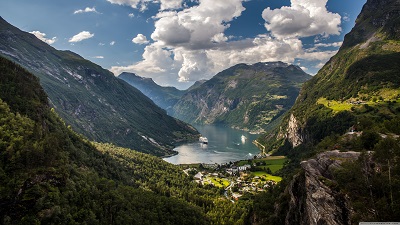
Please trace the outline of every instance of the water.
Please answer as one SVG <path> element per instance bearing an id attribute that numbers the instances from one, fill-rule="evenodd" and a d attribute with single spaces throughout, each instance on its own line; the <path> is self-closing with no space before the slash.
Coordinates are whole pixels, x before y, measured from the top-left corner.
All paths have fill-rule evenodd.
<path id="1" fill-rule="evenodd" d="M 199 143 L 199 142 L 184 144 L 175 148 L 175 151 L 179 152 L 179 154 L 168 158 L 164 158 L 164 160 L 173 164 L 180 164 L 201 163 L 212 164 L 217 163 L 219 164 L 252 158 L 261 151 L 251 142 L 260 135 L 255 135 L 242 131 L 215 125 L 205 125 L 201 126 L 199 125 L 195 126 L 202 135 L 208 138 L 209 143 L 207 145 Z M 246 139 L 242 140 L 241 135 L 245 135 Z"/>

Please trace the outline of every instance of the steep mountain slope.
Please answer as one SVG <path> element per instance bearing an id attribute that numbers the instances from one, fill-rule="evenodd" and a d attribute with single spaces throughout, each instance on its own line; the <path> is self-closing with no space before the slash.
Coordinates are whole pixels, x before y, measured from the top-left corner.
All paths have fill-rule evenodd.
<path id="1" fill-rule="evenodd" d="M 0 220 L 0 224 L 196 224 L 209 224 L 201 205 L 207 205 L 206 197 L 214 197 L 214 192 L 200 190 L 179 168 L 165 162 L 159 158 L 130 150 L 102 144 L 93 145 L 66 127 L 49 106 L 46 94 L 40 86 L 37 78 L 19 66 L 10 61 L 0 57 Z M 187 203 L 197 201 L 193 204 Z"/>
<path id="2" fill-rule="evenodd" d="M 277 154 L 287 154 L 291 162 L 284 168 L 287 178 L 284 182 L 287 186 L 281 188 L 278 194 L 268 196 L 271 201 L 262 202 L 263 207 L 268 205 L 270 214 L 263 212 L 261 207 L 257 208 L 254 218 L 266 224 L 357 224 L 361 221 L 400 221 L 400 216 L 400 61 L 400 0 L 367 0 L 351 32 L 345 36 L 344 42 L 338 53 L 309 81 L 304 84 L 296 102 L 277 129 L 261 138 L 259 142 L 264 141 L 266 151 L 271 151 Z"/>
<path id="3" fill-rule="evenodd" d="M 110 72 L 72 52 L 66 51 L 59 51 L 44 43 L 31 34 L 19 30 L 0 18 L 0 54 L 23 66 L 37 76 L 50 99 L 51 104 L 68 125 L 71 125 L 74 130 L 85 135 L 92 140 L 113 143 L 141 151 L 157 155 L 169 154 L 174 144 L 192 138 L 197 135 L 197 131 L 188 125 L 169 116 L 139 91 L 116 77 Z"/>
<path id="4" fill-rule="evenodd" d="M 202 123 L 209 124 L 216 123 L 225 124 L 236 128 L 258 132 L 262 132 L 269 123 L 278 117 L 292 106 L 299 92 L 300 85 L 311 77 L 296 66 L 280 62 L 272 62 L 268 63 L 258 63 L 253 65 L 239 64 L 219 73 L 215 76 L 198 87 L 193 89 L 184 95 L 173 108 L 173 115 L 182 120 L 192 123 Z"/>
<path id="5" fill-rule="evenodd" d="M 296 102 L 277 131 L 259 139 L 264 143 L 268 150 L 273 150 L 282 145 L 286 140 L 294 147 L 298 146 L 303 143 L 317 143 L 327 136 L 334 134 L 343 134 L 354 125 L 353 129 L 360 130 L 374 129 L 383 124 L 379 132 L 386 133 L 395 132 L 390 125 L 397 121 L 400 110 L 400 15 L 399 11 L 400 2 L 395 0 L 386 1 L 376 0 L 369 0 L 363 9 L 356 22 L 355 26 L 350 33 L 345 36 L 344 42 L 338 53 L 327 62 L 325 66 L 309 81 L 305 83 Z"/>
<path id="6" fill-rule="evenodd" d="M 128 73 L 124 72 L 117 77 L 120 78 L 139 90 L 153 101 L 157 105 L 165 110 L 170 111 L 176 103 L 185 92 L 186 91 L 179 90 L 174 87 L 163 87 L 157 84 L 150 78 L 144 78 L 136 75 L 132 73 Z"/>

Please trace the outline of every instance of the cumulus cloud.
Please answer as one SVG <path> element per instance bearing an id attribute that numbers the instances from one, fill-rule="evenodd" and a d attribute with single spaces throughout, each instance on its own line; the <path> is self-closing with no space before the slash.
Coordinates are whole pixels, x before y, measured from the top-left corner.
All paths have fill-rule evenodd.
<path id="1" fill-rule="evenodd" d="M 132 42 L 136 44 L 148 44 L 149 42 L 146 37 L 146 36 L 143 35 L 143 34 L 138 34 L 134 39 L 133 37 Z"/>
<path id="2" fill-rule="evenodd" d="M 110 44 L 111 46 L 115 45 L 116 42 L 115 41 L 111 41 Z"/>
<path id="3" fill-rule="evenodd" d="M 56 42 L 57 38 L 55 37 L 54 37 L 50 39 L 46 38 L 46 34 L 39 31 L 31 31 L 33 32 L 29 32 L 34 35 L 39 39 L 46 43 L 51 45 L 52 44 Z"/>
<path id="4" fill-rule="evenodd" d="M 305 49 L 300 37 L 317 35 L 324 36 L 339 34 L 340 30 L 340 15 L 328 12 L 326 8 L 326 0 L 292 0 L 292 6 L 284 7 L 273 10 L 269 8 L 265 9 L 262 15 L 266 22 L 266 30 L 253 38 L 229 38 L 224 34 L 234 19 L 240 16 L 245 9 L 242 4 L 247 0 L 198 0 L 196 5 L 190 7 L 186 6 L 177 10 L 160 11 L 153 17 L 155 29 L 151 35 L 152 43 L 145 47 L 142 60 L 132 65 L 126 66 L 115 66 L 110 69 L 116 76 L 125 71 L 134 72 L 142 76 L 153 78 L 156 82 L 178 86 L 177 81 L 181 82 L 179 87 L 187 87 L 181 83 L 191 82 L 201 79 L 208 79 L 217 73 L 231 66 L 241 63 L 253 64 L 258 62 L 279 61 L 294 63 L 296 59 L 304 59 L 301 61 L 310 63 L 300 66 L 309 68 L 323 61 L 327 60 L 337 52 L 327 47 L 339 47 L 341 42 L 325 44 L 318 43 L 312 48 Z M 138 44 L 150 42 L 144 35 L 140 34 L 131 41 Z"/>
<path id="5" fill-rule="evenodd" d="M 242 5 L 242 0 L 200 0 L 200 4 L 183 10 L 178 12 L 161 12 L 156 15 L 155 30 L 151 36 L 152 40 L 163 42 L 166 46 L 183 47 L 191 50 L 213 48 L 213 39 L 225 31 L 230 26 L 229 23 L 235 18 L 240 16 L 245 9 Z"/>
<path id="6" fill-rule="evenodd" d="M 327 0 L 291 0 L 291 6 L 285 6 L 280 8 L 274 9 L 267 8 L 263 11 L 262 16 L 266 22 L 265 25 L 266 29 L 270 31 L 274 36 L 283 38 L 292 37 L 306 37 L 319 34 L 330 35 L 339 35 L 341 30 L 340 26 L 341 22 L 341 16 L 338 14 L 329 12 L 326 7 Z"/>
<path id="7" fill-rule="evenodd" d="M 95 7 L 90 8 L 88 7 L 84 8 L 86 9 L 81 9 L 74 11 L 74 14 L 87 13 L 91 12 L 98 13 L 100 12 L 96 11 Z"/>
<path id="8" fill-rule="evenodd" d="M 131 19 L 132 17 L 133 19 L 134 15 L 133 13 L 129 13 L 128 15 Z"/>
<path id="9" fill-rule="evenodd" d="M 104 56 L 96 56 L 93 58 L 100 59 L 104 59 Z"/>
<path id="10" fill-rule="evenodd" d="M 70 43 L 79 42 L 94 37 L 94 34 L 89 33 L 91 32 L 85 31 L 83 31 L 75 35 L 71 38 L 69 40 Z"/>

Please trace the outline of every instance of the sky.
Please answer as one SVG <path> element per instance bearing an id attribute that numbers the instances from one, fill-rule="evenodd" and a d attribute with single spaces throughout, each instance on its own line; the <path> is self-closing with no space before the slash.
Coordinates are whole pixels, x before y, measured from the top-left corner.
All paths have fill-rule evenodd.
<path id="1" fill-rule="evenodd" d="M 306 72 L 313 75 L 337 52 L 341 45 L 345 34 L 351 30 L 360 11 L 367 0 L 192 0 L 32 0 L 0 0 L 0 16 L 19 29 L 33 34 L 58 50 L 70 50 L 93 62 L 113 72 L 117 76 L 123 72 L 132 72 L 143 77 L 150 77 L 161 86 L 173 86 L 184 90 L 198 80 L 209 79 L 219 72 L 239 63 L 253 64 L 259 62 L 281 61 L 299 66 Z"/>

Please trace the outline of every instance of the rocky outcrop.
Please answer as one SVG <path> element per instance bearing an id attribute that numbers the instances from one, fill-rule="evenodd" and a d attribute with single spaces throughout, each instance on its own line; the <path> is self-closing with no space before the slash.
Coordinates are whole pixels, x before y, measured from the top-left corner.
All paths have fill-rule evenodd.
<path id="1" fill-rule="evenodd" d="M 293 114 L 291 114 L 288 125 L 287 132 L 287 137 L 289 141 L 292 145 L 294 147 L 296 147 L 303 143 L 303 138 L 300 132 L 300 127 L 298 122 Z"/>
<path id="2" fill-rule="evenodd" d="M 302 171 L 296 175 L 288 187 L 287 191 L 290 197 L 289 208 L 285 221 L 287 225 L 293 224 L 316 225 L 325 224 L 329 225 L 350 224 L 350 218 L 352 211 L 349 205 L 348 198 L 335 189 L 335 182 L 332 178 L 332 171 L 340 166 L 344 162 L 350 160 L 355 160 L 360 156 L 360 152 L 340 152 L 336 150 L 322 153 L 311 159 L 301 162 Z"/>

